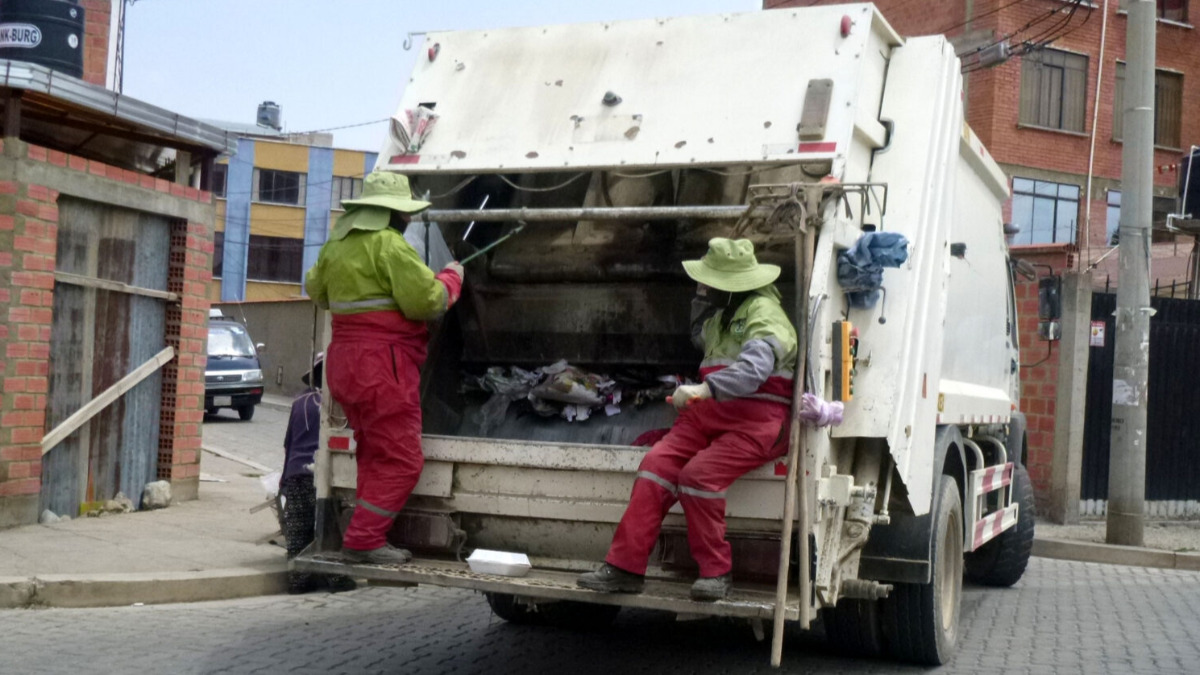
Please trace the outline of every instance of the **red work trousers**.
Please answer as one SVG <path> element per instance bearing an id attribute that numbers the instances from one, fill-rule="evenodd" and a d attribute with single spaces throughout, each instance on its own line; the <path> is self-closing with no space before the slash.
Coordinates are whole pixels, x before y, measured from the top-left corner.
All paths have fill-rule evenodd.
<path id="1" fill-rule="evenodd" d="M 420 368 L 425 359 L 428 334 L 424 324 L 407 320 L 396 311 L 334 316 L 332 339 L 327 351 L 326 370 L 330 392 L 341 405 L 355 436 L 357 469 L 357 499 L 353 516 L 343 538 L 343 547 L 358 550 L 371 550 L 385 545 L 388 531 L 416 485 L 422 471 L 424 459 L 421 447 L 421 409 L 419 397 Z"/>
<path id="2" fill-rule="evenodd" d="M 789 405 L 745 398 L 724 402 L 708 399 L 686 408 L 668 434 L 651 448 L 640 464 L 629 504 L 616 531 L 606 562 L 627 572 L 645 574 L 649 557 L 659 535 L 663 519 L 677 500 L 682 504 L 686 519 L 689 547 L 703 577 L 722 576 L 732 569 L 731 547 L 725 539 L 725 491 L 737 478 L 786 452 L 784 425 L 789 415 Z"/>

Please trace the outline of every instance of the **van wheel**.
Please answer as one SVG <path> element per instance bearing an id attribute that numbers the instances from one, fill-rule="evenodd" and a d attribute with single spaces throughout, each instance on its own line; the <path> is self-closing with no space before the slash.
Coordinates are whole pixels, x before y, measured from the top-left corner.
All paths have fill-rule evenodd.
<path id="1" fill-rule="evenodd" d="M 883 635 L 878 601 L 842 598 L 835 607 L 821 610 L 821 615 L 828 643 L 837 652 L 844 655 L 856 657 L 878 657 L 883 652 Z"/>
<path id="2" fill-rule="evenodd" d="M 1020 580 L 1027 566 L 1032 552 L 1035 530 L 1035 512 L 1034 496 L 1028 472 L 1023 466 L 1017 465 L 1014 469 L 1012 480 L 1013 501 L 1019 504 L 1018 523 L 975 551 L 966 554 L 965 563 L 967 578 L 975 582 L 991 586 L 1008 587 Z"/>
<path id="3" fill-rule="evenodd" d="M 950 659 L 956 647 L 963 572 L 963 517 L 957 482 L 953 477 L 942 475 L 932 526 L 932 581 L 928 584 L 896 583 L 892 592 L 881 604 L 885 641 L 889 654 L 895 659 L 927 665 L 942 665 Z"/>
<path id="4" fill-rule="evenodd" d="M 253 418 L 255 410 L 255 405 L 247 405 L 245 406 L 239 406 L 237 410 L 239 417 L 242 421 L 249 421 Z"/>

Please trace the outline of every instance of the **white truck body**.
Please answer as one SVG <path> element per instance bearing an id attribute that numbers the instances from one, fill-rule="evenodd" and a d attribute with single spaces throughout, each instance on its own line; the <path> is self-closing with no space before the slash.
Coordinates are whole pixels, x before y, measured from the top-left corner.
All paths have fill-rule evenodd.
<path id="1" fill-rule="evenodd" d="M 438 119 L 416 148 L 394 132 L 381 153 L 378 169 L 401 172 L 435 196 L 433 213 L 449 243 L 457 242 L 476 203 L 461 192 L 463 185 L 500 174 L 517 190 L 489 202 L 488 209 L 520 209 L 533 228 L 490 254 L 486 275 L 467 274 L 467 308 L 456 308 L 461 339 L 440 356 L 437 330 L 425 374 L 425 469 L 409 509 L 423 515 L 396 528 L 443 552 L 397 569 L 360 568 L 355 573 L 384 581 L 455 585 L 525 598 L 528 606 L 564 600 L 807 622 L 843 597 L 875 601 L 898 582 L 926 589 L 939 581 L 935 515 L 944 474 L 955 479 L 966 516 L 957 535 L 968 553 L 1014 527 L 1022 513 L 1010 485 L 1023 431 L 1018 402 L 1016 320 L 1001 210 L 1008 189 L 1004 175 L 963 121 L 960 66 L 951 45 L 939 36 L 901 40 L 869 3 L 616 23 L 429 33 L 405 91 L 397 124 L 419 105 L 432 104 Z M 671 423 L 667 406 L 560 429 L 521 432 L 517 422 L 490 437 L 471 433 L 467 408 L 439 379 L 488 358 L 551 362 L 561 355 L 599 365 L 673 363 L 677 352 L 605 347 L 652 337 L 685 340 L 688 285 L 676 259 L 699 256 L 708 237 L 729 234 L 731 219 L 534 221 L 537 209 L 674 206 L 743 206 L 760 184 L 795 185 L 825 197 L 808 221 L 814 248 L 806 306 L 814 311 L 808 343 L 815 393 L 830 400 L 836 368 L 832 324 L 846 318 L 859 329 L 853 392 L 840 427 L 803 429 L 798 536 L 814 542 L 811 604 L 792 591 L 783 604 L 765 587 L 740 584 L 731 600 L 703 605 L 685 599 L 689 576 L 666 562 L 649 576 L 656 581 L 643 596 L 608 596 L 574 588 L 573 574 L 602 560 L 645 450 L 628 445 L 636 433 Z M 729 490 L 727 516 L 736 561 L 759 557 L 750 576 L 777 568 L 787 493 L 786 465 L 781 460 L 752 471 Z M 885 301 L 870 309 L 849 308 L 836 276 L 836 256 L 871 229 L 903 234 L 910 243 L 907 263 L 884 272 Z M 354 495 L 355 471 L 351 434 L 329 396 L 318 464 L 318 497 L 332 515 Z M 528 580 L 474 575 L 444 554 L 463 545 L 529 553 L 535 565 Z M 793 241 L 766 226 L 751 230 L 764 259 L 784 263 L 783 293 L 795 297 Z M 340 570 L 335 529 L 296 567 L 325 572 Z M 611 261 L 662 246 L 677 277 L 663 283 L 663 272 Z M 579 262 L 547 272 L 532 263 L 561 254 Z M 556 186 L 586 173 L 572 193 L 527 190 Z M 664 561 L 678 563 L 687 555 L 664 537 Z M 684 527 L 678 505 L 666 523 L 665 536 Z M 673 227 L 667 245 L 646 232 Z M 815 182 L 828 174 L 847 188 Z M 594 275 L 586 261 L 608 266 Z"/>

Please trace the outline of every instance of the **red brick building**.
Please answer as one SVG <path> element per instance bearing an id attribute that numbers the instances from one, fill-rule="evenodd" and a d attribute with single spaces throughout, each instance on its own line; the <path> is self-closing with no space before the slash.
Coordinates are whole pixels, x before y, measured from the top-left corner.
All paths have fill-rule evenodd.
<path id="1" fill-rule="evenodd" d="M 1086 2 L 1047 0 L 875 0 L 882 14 L 902 36 L 946 34 L 963 60 L 967 120 L 1010 179 L 1013 196 L 1005 210 L 1007 220 L 1022 227 L 1011 243 L 1015 256 L 1059 270 L 1092 268 L 1097 290 L 1116 289 L 1118 254 L 1108 254 L 1119 214 L 1121 162 L 1121 101 L 1127 17 L 1118 0 Z M 1193 240 L 1166 231 L 1166 215 L 1175 210 L 1178 178 L 1175 168 L 1185 150 L 1200 139 L 1200 41 L 1192 23 L 1200 12 L 1200 3 L 1195 0 L 1162 0 L 1158 1 L 1155 156 L 1155 224 L 1151 281 L 1162 293 L 1177 292 L 1182 298 Z M 1029 467 L 1041 507 L 1048 495 L 1054 434 L 1058 351 L 1050 359 L 1022 371 L 1022 407 L 1029 420 Z M 1046 355 L 1046 343 L 1036 338 L 1037 296 L 1035 283 L 1023 282 L 1017 287 L 1024 361 L 1036 364 Z M 840 3 L 823 0 L 765 0 L 764 9 Z M 986 60 L 1004 45 L 1013 55 L 994 64 Z"/>
<path id="2" fill-rule="evenodd" d="M 224 131 L 106 90 L 110 7 L 121 2 L 87 1 L 83 81 L 27 62 L 0 60 L 0 106 L 3 125 L 0 147 L 0 527 L 36 522 L 42 510 L 72 516 L 123 491 L 137 505 L 145 482 L 169 479 L 175 499 L 195 499 L 198 490 L 207 316 L 215 211 L 207 185 L 213 160 L 237 142 Z"/>

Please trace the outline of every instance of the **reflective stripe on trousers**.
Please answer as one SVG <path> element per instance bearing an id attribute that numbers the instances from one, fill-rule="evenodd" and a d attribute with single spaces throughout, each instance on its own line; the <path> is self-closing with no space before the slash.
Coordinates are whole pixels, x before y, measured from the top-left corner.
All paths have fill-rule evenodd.
<path id="1" fill-rule="evenodd" d="M 708 398 L 685 410 L 667 435 L 646 454 L 639 467 L 629 503 L 615 534 L 605 562 L 635 574 L 644 574 L 666 513 L 677 501 L 682 504 L 687 521 L 688 540 L 692 556 L 699 564 L 701 576 L 712 577 L 728 573 L 732 567 L 731 549 L 725 538 L 725 491 L 739 476 L 784 454 L 787 445 L 777 443 L 789 411 L 788 405 L 744 398 L 721 403 Z"/>

